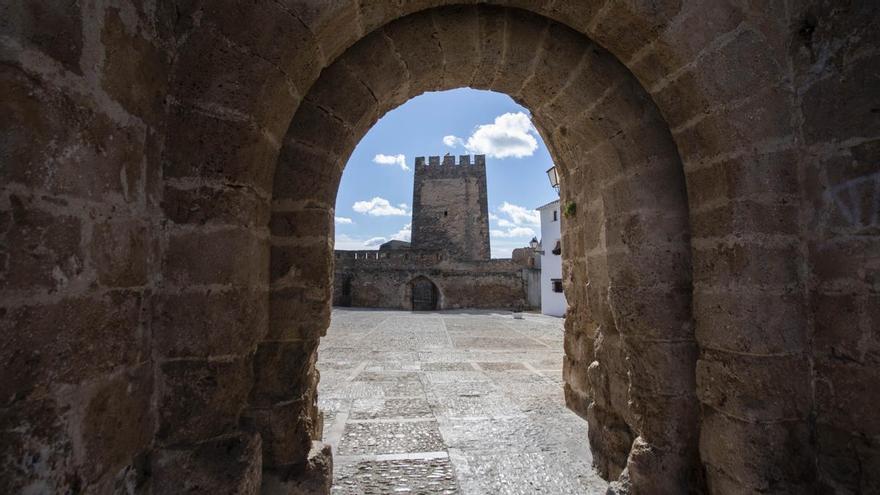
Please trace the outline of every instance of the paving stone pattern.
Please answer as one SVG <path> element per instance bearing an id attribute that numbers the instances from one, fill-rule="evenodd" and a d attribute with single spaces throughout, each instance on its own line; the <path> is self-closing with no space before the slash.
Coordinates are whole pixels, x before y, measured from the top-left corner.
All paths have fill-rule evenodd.
<path id="1" fill-rule="evenodd" d="M 332 493 L 338 495 L 401 493 L 426 494 L 604 494 L 608 484 L 595 473 L 587 440 L 587 423 L 565 408 L 562 385 L 563 323 L 560 319 L 528 314 L 521 320 L 514 320 L 509 313 L 485 311 L 422 313 L 353 309 L 334 309 L 331 325 L 319 348 L 319 404 L 325 416 L 324 440 L 333 447 L 335 469 Z"/>

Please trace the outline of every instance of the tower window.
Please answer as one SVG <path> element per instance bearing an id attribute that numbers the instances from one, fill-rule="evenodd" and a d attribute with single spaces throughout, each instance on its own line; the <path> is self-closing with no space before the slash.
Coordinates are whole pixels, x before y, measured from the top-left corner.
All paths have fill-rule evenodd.
<path id="1" fill-rule="evenodd" d="M 444 217 L 448 216 L 448 211 L 444 211 L 443 216 L 444 214 Z"/>
<path id="2" fill-rule="evenodd" d="M 552 288 L 553 292 L 558 293 L 562 293 L 563 291 L 563 287 L 561 279 L 551 279 Z"/>
<path id="3" fill-rule="evenodd" d="M 558 220 L 558 212 L 557 210 L 553 210 L 553 220 L 554 222 Z"/>

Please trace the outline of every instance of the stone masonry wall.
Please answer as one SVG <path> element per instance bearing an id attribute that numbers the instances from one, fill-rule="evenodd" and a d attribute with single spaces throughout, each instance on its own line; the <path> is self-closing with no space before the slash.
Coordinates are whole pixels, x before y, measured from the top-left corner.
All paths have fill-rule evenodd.
<path id="1" fill-rule="evenodd" d="M 872 493 L 880 491 L 880 390 L 878 177 L 880 3 L 868 1 L 798 0 L 762 3 L 716 0 L 654 2 L 535 0 L 460 3 L 449 0 L 389 1 L 147 1 L 29 2 L 0 0 L 0 376 L 0 492 L 167 493 L 327 493 L 331 461 L 318 438 L 315 348 L 328 323 L 333 289 L 333 209 L 342 169 L 355 144 L 385 112 L 422 93 L 468 86 L 506 93 L 528 108 L 563 177 L 562 200 L 577 206 L 563 233 L 565 288 L 572 309 L 566 323 L 566 391 L 569 405 L 590 420 L 590 442 L 598 467 L 615 491 L 635 493 Z"/>
<path id="2" fill-rule="evenodd" d="M 348 303 L 353 307 L 367 307 L 412 310 L 410 282 L 421 275 L 432 281 L 439 290 L 438 309 L 482 308 L 491 309 L 522 309 L 528 307 L 527 280 L 523 273 L 524 265 L 510 260 L 464 261 L 450 260 L 441 252 L 396 252 L 394 257 L 382 258 L 383 251 L 337 251 L 334 278 L 334 304 Z M 351 295 L 348 299 L 342 297 L 343 284 L 346 279 L 350 285 Z"/>
<path id="3" fill-rule="evenodd" d="M 469 155 L 461 155 L 457 164 L 454 157 L 448 155 L 443 157 L 431 156 L 426 164 L 424 157 L 417 157 L 415 162 L 413 199 L 412 234 L 412 249 L 444 250 L 456 259 L 486 260 L 490 259 L 488 206 L 485 155 L 475 155 L 473 164 Z"/>

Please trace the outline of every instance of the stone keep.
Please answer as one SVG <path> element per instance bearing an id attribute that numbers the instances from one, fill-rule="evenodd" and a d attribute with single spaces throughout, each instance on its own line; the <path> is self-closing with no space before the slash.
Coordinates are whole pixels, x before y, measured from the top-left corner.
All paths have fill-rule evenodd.
<path id="1" fill-rule="evenodd" d="M 447 252 L 453 259 L 468 260 L 486 260 L 490 258 L 489 228 L 485 155 L 475 155 L 473 164 L 469 155 L 461 155 L 457 163 L 454 156 L 447 155 L 442 157 L 430 156 L 426 164 L 424 157 L 416 157 L 413 196 L 412 237 L 412 249 L 440 250 Z"/>

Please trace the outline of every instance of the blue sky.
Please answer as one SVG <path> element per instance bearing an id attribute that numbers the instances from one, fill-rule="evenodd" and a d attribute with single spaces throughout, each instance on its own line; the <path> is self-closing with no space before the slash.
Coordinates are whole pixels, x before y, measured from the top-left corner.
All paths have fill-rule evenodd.
<path id="1" fill-rule="evenodd" d="M 513 248 L 525 246 L 534 234 L 540 237 L 536 207 L 556 199 L 558 194 L 550 187 L 545 172 L 553 163 L 542 140 L 530 123 L 528 111 L 503 94 L 466 88 L 420 95 L 385 115 L 366 135 L 357 146 L 346 165 L 336 202 L 336 249 L 374 249 L 388 239 L 409 240 L 413 179 L 413 165 L 415 156 L 475 154 L 487 154 L 488 197 L 490 216 L 490 239 L 493 257 L 509 257 Z"/>

